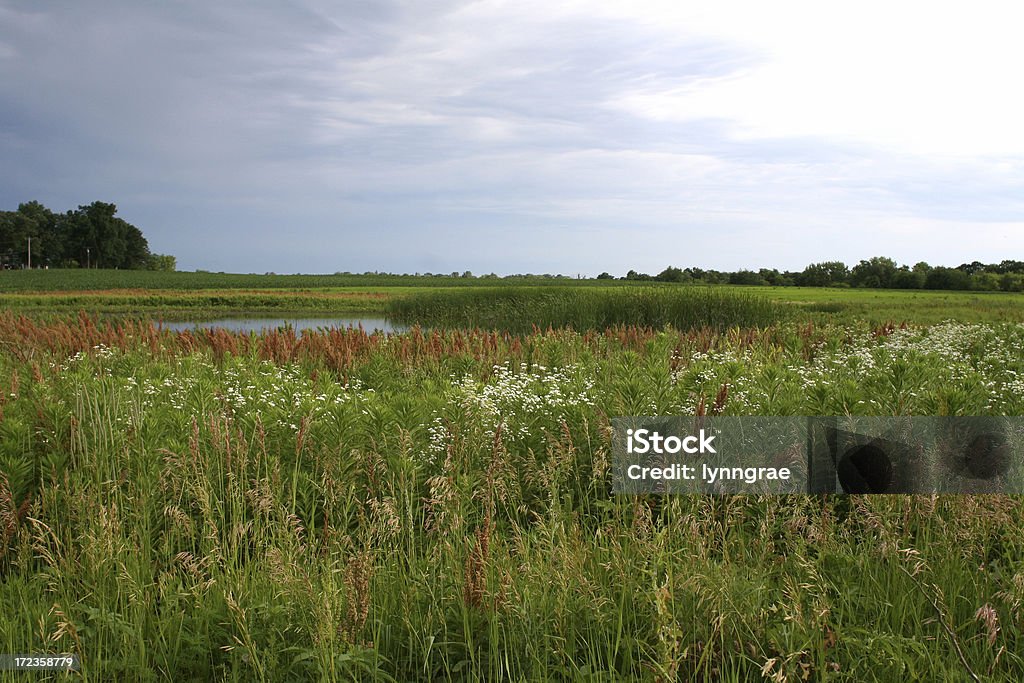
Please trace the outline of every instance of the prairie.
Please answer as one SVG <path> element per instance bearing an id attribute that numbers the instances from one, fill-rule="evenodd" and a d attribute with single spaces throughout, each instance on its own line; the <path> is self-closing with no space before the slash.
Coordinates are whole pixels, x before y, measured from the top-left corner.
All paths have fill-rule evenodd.
<path id="1" fill-rule="evenodd" d="M 503 288 L 357 285 L 334 288 L 260 285 L 160 288 L 4 291 L 0 316 L 0 576 L 0 652 L 77 653 L 86 680 L 892 680 L 897 678 L 1019 680 L 1023 677 L 1024 507 L 1019 496 L 616 496 L 610 488 L 610 418 L 619 415 L 1020 415 L 1024 409 L 1024 332 L 1019 295 L 614 285 Z M 191 316 L 236 309 L 370 311 L 410 319 L 410 331 L 391 335 L 344 329 L 236 334 L 221 329 L 170 333 L 151 322 L 171 312 Z"/>
<path id="2" fill-rule="evenodd" d="M 337 312 L 340 317 L 355 313 L 378 314 L 433 308 L 443 323 L 474 297 L 485 306 L 512 293 L 536 288 L 566 298 L 573 296 L 596 298 L 586 292 L 675 291 L 707 290 L 736 293 L 738 297 L 764 299 L 788 307 L 792 316 L 818 323 L 864 321 L 879 325 L 887 322 L 929 324 L 951 319 L 966 322 L 1024 322 L 1024 294 L 1001 292 L 967 292 L 833 288 L 683 285 L 609 280 L 580 280 L 534 276 L 505 280 L 443 276 L 349 275 L 253 275 L 241 274 L 99 270 L 0 271 L 0 307 L 38 316 L 52 313 L 74 314 L 81 310 L 117 316 L 175 320 L 229 315 L 326 313 Z M 559 323 L 560 312 L 548 312 L 549 322 Z M 420 303 L 404 303 L 410 297 Z M 630 319 L 619 314 L 619 322 Z M 433 296 L 433 304 L 423 305 Z"/>
<path id="3" fill-rule="evenodd" d="M 790 322 L 749 328 L 550 330 L 519 334 L 477 330 L 422 330 L 389 336 L 353 330 L 247 335 L 161 332 L 145 322 L 67 318 L 42 321 L 8 313 L 0 316 L 0 454 L 0 560 L 1 648 L 8 652 L 76 652 L 86 679 L 323 680 L 754 680 L 890 680 L 897 678 L 1019 680 L 1024 673 L 1020 636 L 1024 612 L 1024 505 L 1014 496 L 627 497 L 610 494 L 609 416 L 636 414 L 1019 414 L 1024 407 L 1024 327 L 1016 324 L 950 323 L 922 327 Z"/>

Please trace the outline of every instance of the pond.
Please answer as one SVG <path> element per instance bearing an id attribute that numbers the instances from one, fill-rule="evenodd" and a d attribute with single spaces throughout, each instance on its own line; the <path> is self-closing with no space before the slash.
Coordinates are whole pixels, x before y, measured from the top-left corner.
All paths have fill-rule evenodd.
<path id="1" fill-rule="evenodd" d="M 405 331 L 409 328 L 382 318 L 251 318 L 227 318 L 214 320 L 192 321 L 179 321 L 158 323 L 166 330 L 178 331 L 221 328 L 233 332 L 256 332 L 271 331 L 288 325 L 298 334 L 305 330 L 315 330 L 325 328 L 355 328 L 361 326 L 368 334 L 377 331 L 388 333 Z"/>

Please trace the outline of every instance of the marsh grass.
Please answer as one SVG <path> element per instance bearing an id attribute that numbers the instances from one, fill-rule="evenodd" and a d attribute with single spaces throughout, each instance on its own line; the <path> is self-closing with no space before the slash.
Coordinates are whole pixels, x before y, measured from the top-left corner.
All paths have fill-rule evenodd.
<path id="1" fill-rule="evenodd" d="M 520 333 L 538 329 L 569 327 L 578 330 L 601 330 L 616 326 L 636 326 L 660 329 L 668 325 L 681 329 L 767 326 L 790 317 L 788 308 L 765 298 L 735 289 L 704 287 L 556 288 L 527 288 L 503 287 L 465 289 L 446 292 L 418 292 L 391 299 L 387 305 L 388 315 L 397 321 L 434 327 L 495 329 Z"/>
<path id="2" fill-rule="evenodd" d="M 474 290 L 485 291 L 537 288 L 547 291 L 562 289 L 569 300 L 581 289 L 603 292 L 658 289 L 668 291 L 709 289 L 732 292 L 742 297 L 766 298 L 794 317 L 816 321 L 853 324 L 860 320 L 879 325 L 888 321 L 933 325 L 948 319 L 982 322 L 1024 322 L 1024 294 L 1001 292 L 961 292 L 843 288 L 727 286 L 704 287 L 687 285 L 606 280 L 579 280 L 538 276 L 507 279 L 381 275 L 377 274 L 295 275 L 73 270 L 0 271 L 0 306 L 39 316 L 73 313 L 80 308 L 112 315 L 147 315 L 157 319 L 190 319 L 230 314 L 242 317 L 257 312 L 334 313 L 341 315 L 384 312 L 388 301 L 419 293 L 435 300 L 429 307 L 440 317 L 501 326 L 503 318 L 459 315 L 440 301 L 454 292 Z M 565 313 L 553 303 L 548 324 L 590 325 L 597 315 Z M 644 324 L 636 314 L 616 313 L 605 317 L 619 324 Z M 509 321 L 517 325 L 530 315 L 514 310 L 504 312 Z M 488 308 L 490 294 L 482 294 L 479 303 Z M 611 293 L 611 302 L 624 295 Z M 417 310 L 416 315 L 432 312 Z"/>
<path id="3" fill-rule="evenodd" d="M 271 289 L 305 291 L 320 289 L 350 288 L 435 287 L 475 287 L 485 283 L 548 286 L 615 286 L 617 281 L 610 280 L 584 280 L 538 275 L 515 276 L 506 280 L 494 278 L 471 278 L 447 275 L 395 275 L 383 273 L 287 274 L 219 273 L 200 271 L 190 272 L 180 271 L 176 272 L 100 269 L 34 269 L 30 270 L 0 270 L 0 291 L 14 292 L 77 291 L 127 289 L 166 290 L 218 290 L 222 289 L 255 290 Z"/>
<path id="4" fill-rule="evenodd" d="M 65 315 L 84 309 L 97 313 L 112 314 L 150 313 L 155 317 L 171 319 L 178 315 L 193 318 L 221 314 L 226 311 L 261 312 L 289 312 L 293 311 L 344 314 L 375 312 L 381 310 L 386 294 L 370 292 L 319 292 L 231 290 L 219 291 L 155 290 L 134 290 L 126 289 L 100 292 L 58 292 L 6 293 L 0 294 L 0 306 L 41 317 L 61 312 Z"/>
<path id="5" fill-rule="evenodd" d="M 642 413 L 688 414 L 705 404 L 724 414 L 1020 414 L 1024 407 L 1024 327 L 946 324 L 932 328 L 776 326 L 759 329 L 657 331 L 647 326 L 512 335 L 480 331 L 413 331 L 391 336 L 345 331 L 251 335 L 171 333 L 136 323 L 99 322 L 88 317 L 44 322 L 0 314 L 0 651 L 77 652 L 85 680 L 397 680 L 686 680 L 965 680 L 971 672 L 990 681 L 1024 679 L 1024 540 L 1024 508 L 1019 497 L 615 497 L 609 488 L 609 416 Z"/>

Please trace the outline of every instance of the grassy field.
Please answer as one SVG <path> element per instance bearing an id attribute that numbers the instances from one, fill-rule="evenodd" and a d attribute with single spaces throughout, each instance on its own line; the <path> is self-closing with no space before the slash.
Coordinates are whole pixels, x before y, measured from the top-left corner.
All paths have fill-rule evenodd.
<path id="1" fill-rule="evenodd" d="M 68 269 L 38 270 L 0 270 L 0 292 L 80 291 L 122 289 L 189 290 L 219 289 L 252 290 L 281 289 L 292 290 L 435 286 L 440 287 L 476 286 L 506 282 L 522 285 L 578 285 L 603 286 L 617 283 L 606 280 L 580 280 L 539 276 L 519 277 L 507 280 L 440 276 L 372 274 L 333 274 L 311 275 L 246 274 L 195 272 L 165 272 L 134 270 L 88 270 Z"/>
<path id="2" fill-rule="evenodd" d="M 752 293 L 761 294 L 773 300 L 792 303 L 822 320 L 854 321 L 860 319 L 877 325 L 887 321 L 927 324 L 951 320 L 978 322 L 1024 322 L 1024 294 L 1003 292 L 973 292 L 834 288 L 770 287 L 744 287 Z"/>
<path id="3" fill-rule="evenodd" d="M 501 287 L 419 292 L 389 299 L 386 310 L 393 320 L 409 324 L 420 324 L 449 329 L 475 329 L 527 332 L 536 329 L 567 327 L 578 330 L 601 330 L 616 326 L 631 325 L 660 328 L 670 325 L 680 329 L 699 327 L 715 328 L 765 326 L 792 317 L 790 309 L 763 296 L 749 293 L 736 288 L 687 287 L 622 287 L 599 289 L 589 288 Z"/>
<path id="4" fill-rule="evenodd" d="M 0 294 L 0 307 L 34 315 L 84 311 L 113 315 L 149 317 L 155 319 L 186 319 L 211 315 L 287 312 L 348 315 L 357 314 L 382 313 L 387 300 L 399 294 L 394 291 L 368 290 L 343 291 L 327 290 L 159 290 L 116 289 L 73 292 L 64 291 Z"/>
<path id="5" fill-rule="evenodd" d="M 604 291 L 717 289 L 741 291 L 745 297 L 762 297 L 792 308 L 785 315 L 819 323 L 865 321 L 876 325 L 887 322 L 929 324 L 951 319 L 967 322 L 1024 322 L 1024 293 L 727 286 L 713 287 L 599 280 L 576 280 L 535 277 L 508 281 L 443 277 L 368 275 L 257 275 L 88 270 L 38 271 L 0 271 L 0 306 L 34 315 L 83 311 L 171 320 L 231 315 L 268 314 L 336 314 L 343 317 L 359 314 L 383 314 L 391 310 L 400 316 L 416 307 L 434 314 L 421 322 L 450 322 L 465 299 L 480 295 L 466 292 L 480 291 L 505 292 L 531 287 L 557 292 L 576 291 L 587 297 L 586 292 Z M 421 304 L 403 304 L 403 298 L 421 298 Z"/>
<path id="6" fill-rule="evenodd" d="M 1020 415 L 1024 409 L 1024 328 L 1019 321 L 1019 296 L 741 288 L 738 299 L 700 288 L 685 307 L 670 288 L 618 288 L 603 303 L 581 290 L 513 292 L 502 323 L 538 309 L 580 328 L 519 332 L 414 329 L 393 337 L 350 330 L 245 334 L 158 331 L 146 321 L 63 314 L 60 306 L 0 316 L 0 653 L 79 653 L 84 680 L 451 680 L 848 681 L 1024 679 L 1024 502 L 1018 496 L 640 497 L 611 494 L 609 418 L 619 415 Z M 416 307 L 432 301 L 456 325 L 467 308 L 501 308 L 501 297 L 420 288 L 400 291 Z M 221 286 L 217 291 L 164 292 L 202 310 L 205 296 L 273 296 Z M 720 307 L 717 329 L 693 324 L 697 304 Z M 281 296 L 345 300 L 360 292 L 284 291 Z M 131 303 L 156 289 L 94 293 Z M 862 305 L 888 320 L 915 319 L 929 325 L 874 324 Z M 765 301 L 799 295 L 796 319 L 787 305 Z M 648 306 L 623 306 L 628 296 L 649 297 Z M 624 309 L 651 317 L 625 325 Z M 367 296 L 367 306 L 389 306 L 388 297 Z"/>

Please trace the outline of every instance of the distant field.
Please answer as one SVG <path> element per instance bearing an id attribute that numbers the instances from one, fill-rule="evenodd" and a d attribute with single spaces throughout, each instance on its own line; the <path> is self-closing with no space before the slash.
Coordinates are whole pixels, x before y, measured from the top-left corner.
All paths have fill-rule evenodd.
<path id="1" fill-rule="evenodd" d="M 67 270 L 0 271 L 0 292 L 76 291 L 84 290 L 140 289 L 200 290 L 207 289 L 283 289 L 300 290 L 334 288 L 422 287 L 427 286 L 457 287 L 501 284 L 507 282 L 519 285 L 596 285 L 619 284 L 609 280 L 582 280 L 538 276 L 509 279 L 438 276 L 355 274 L 308 274 L 298 275 L 214 273 L 204 272 L 172 272 L 109 270 Z"/>
<path id="2" fill-rule="evenodd" d="M 703 286 L 597 280 L 576 280 L 538 277 L 509 279 L 376 275 L 277 275 L 95 270 L 0 271 L 0 306 L 32 314 L 77 311 L 175 318 L 209 315 L 240 315 L 256 313 L 384 314 L 392 300 L 426 292 L 437 294 L 474 288 L 550 287 L 567 288 L 670 288 Z M 720 286 L 795 306 L 794 315 L 818 322 L 903 322 L 929 324 L 951 319 L 966 322 L 1024 322 L 1024 293 L 779 287 Z"/>
<path id="3" fill-rule="evenodd" d="M 1024 326 L 998 322 L 1024 320 L 1024 294 L 654 285 L 601 281 L 510 281 L 354 276 L 287 276 L 50 271 L 0 273 L 0 343 L 0 652 L 75 652 L 85 680 L 719 680 L 1024 680 L 1024 502 L 1020 496 L 626 496 L 613 494 L 610 464 L 612 415 L 1020 415 L 1024 409 Z M 392 337 L 353 329 L 174 332 L 145 320 L 259 315 L 263 312 L 346 316 L 368 314 L 425 323 Z"/>
<path id="4" fill-rule="evenodd" d="M 1020 415 L 1024 409 L 1024 326 L 950 323 L 923 328 L 782 324 L 757 330 L 685 331 L 616 326 L 601 333 L 545 330 L 514 337 L 479 331 L 410 331 L 390 338 L 354 330 L 176 333 L 129 321 L 94 322 L 87 316 L 43 323 L 0 311 L 0 653 L 77 653 L 84 680 L 367 681 L 912 681 L 1024 681 L 1024 502 L 1020 496 L 628 496 L 612 492 L 611 415 Z"/>
<path id="5" fill-rule="evenodd" d="M 423 290 L 388 300 L 386 308 L 387 317 L 400 323 L 447 329 L 482 329 L 522 333 L 540 329 L 569 327 L 577 331 L 598 330 L 631 325 L 654 329 L 672 327 L 679 330 L 705 328 L 723 330 L 731 327 L 762 328 L 791 319 L 794 315 L 792 307 L 757 293 L 751 293 L 735 287 L 679 287 L 553 288 L 504 286 L 491 288 L 436 290 Z"/>
<path id="6" fill-rule="evenodd" d="M 790 319 L 812 321 L 819 324 L 865 322 L 876 325 L 888 323 L 932 324 L 949 320 L 964 322 L 1024 322 L 1024 294 L 997 292 L 970 292 L 740 286 L 662 285 L 657 299 L 667 303 L 672 298 L 663 295 L 667 288 L 675 288 L 688 292 L 699 290 L 734 293 L 746 298 L 765 299 L 773 303 L 786 305 L 772 314 L 775 321 Z M 402 301 L 394 301 L 398 296 L 427 301 L 427 307 L 459 309 L 468 301 L 479 300 L 471 304 L 478 309 L 485 307 L 483 295 L 463 288 L 458 290 L 408 288 L 401 291 L 391 290 L 386 305 L 389 310 L 402 310 Z M 620 283 L 619 287 L 608 289 L 609 294 L 641 289 L 652 290 L 634 283 Z M 551 323 L 548 312 L 535 306 L 538 325 Z M 581 306 L 588 307 L 594 304 L 596 290 L 588 288 Z M 492 289 L 498 298 L 504 298 L 503 293 L 517 290 L 512 286 Z M 651 317 L 638 314 L 631 323 L 642 324 Z M 559 298 L 567 300 L 566 288 L 559 288 Z M 577 320 L 579 316 L 566 312 L 566 320 Z M 452 316 L 446 312 L 439 317 L 444 321 Z M 479 319 L 487 316 L 470 316 L 465 319 Z M 538 293 L 540 288 L 532 288 L 529 292 Z M 535 305 L 540 296 L 532 296 Z"/>
<path id="7" fill-rule="evenodd" d="M 59 291 L 0 293 L 0 306 L 28 314 L 61 313 L 82 311 L 115 315 L 119 314 L 158 317 L 193 317 L 197 314 L 226 314 L 272 312 L 302 313 L 306 312 L 347 314 L 360 313 L 381 313 L 384 301 L 393 295 L 382 291 L 290 290 L 203 289 L 198 290 L 144 289 L 109 289 L 103 290 Z"/>
<path id="8" fill-rule="evenodd" d="M 853 289 L 832 288 L 772 287 L 742 287 L 746 291 L 763 294 L 771 299 L 799 304 L 815 319 L 848 322 L 859 320 L 876 323 L 889 321 L 928 324 L 949 320 L 968 322 L 1024 322 L 1024 294 L 1003 292 Z"/>

